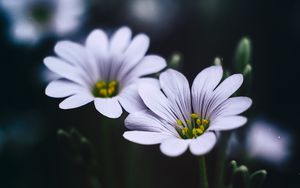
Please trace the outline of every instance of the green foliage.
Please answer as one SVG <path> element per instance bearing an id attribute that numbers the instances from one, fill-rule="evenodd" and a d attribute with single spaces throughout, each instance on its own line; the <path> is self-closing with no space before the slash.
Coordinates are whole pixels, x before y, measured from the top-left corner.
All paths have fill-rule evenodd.
<path id="1" fill-rule="evenodd" d="M 226 170 L 225 168 L 226 173 L 224 181 L 225 181 L 224 184 L 226 188 L 261 188 L 263 184 L 267 174 L 266 170 L 259 170 L 252 173 L 250 173 L 248 167 L 244 165 L 242 165 L 238 166 L 237 162 L 233 160 L 227 165 Z"/>
<path id="2" fill-rule="evenodd" d="M 250 39 L 246 37 L 243 37 L 238 44 L 235 52 L 234 61 L 235 68 L 237 72 L 244 72 L 245 69 L 247 65 L 251 63 L 251 43 Z"/>

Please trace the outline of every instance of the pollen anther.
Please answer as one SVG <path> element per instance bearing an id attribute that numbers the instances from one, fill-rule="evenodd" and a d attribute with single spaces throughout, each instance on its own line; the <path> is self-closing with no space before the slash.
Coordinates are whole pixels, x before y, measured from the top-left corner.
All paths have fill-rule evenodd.
<path id="1" fill-rule="evenodd" d="M 93 93 L 95 97 L 106 98 L 116 96 L 118 91 L 118 82 L 115 80 L 113 80 L 109 82 L 102 80 L 97 82 L 96 82 L 94 87 L 93 89 Z"/>
<path id="2" fill-rule="evenodd" d="M 181 137 L 181 138 L 185 139 L 189 139 L 196 138 L 200 136 L 206 131 L 209 126 L 209 120 L 204 118 L 200 118 L 202 117 L 195 113 L 192 113 L 190 116 L 191 119 L 189 119 L 184 122 L 178 118 L 176 122 L 177 126 L 177 128 L 176 129 Z"/>

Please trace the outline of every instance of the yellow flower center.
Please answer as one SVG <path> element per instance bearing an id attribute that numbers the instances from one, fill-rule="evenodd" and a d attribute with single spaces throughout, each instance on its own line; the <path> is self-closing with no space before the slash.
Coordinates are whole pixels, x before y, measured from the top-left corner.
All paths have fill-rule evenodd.
<path id="1" fill-rule="evenodd" d="M 118 81 L 114 80 L 113 80 L 109 82 L 103 80 L 96 82 L 96 83 L 93 89 L 93 93 L 95 97 L 106 98 L 108 98 L 116 96 L 118 92 L 119 86 Z"/>
<path id="2" fill-rule="evenodd" d="M 181 138 L 186 139 L 196 138 L 200 136 L 206 131 L 209 126 L 209 120 L 202 118 L 198 114 L 192 113 L 190 116 L 191 119 L 190 120 L 186 120 L 184 125 L 183 120 L 178 119 L 176 122 L 177 126 L 176 129 L 181 137 Z"/>

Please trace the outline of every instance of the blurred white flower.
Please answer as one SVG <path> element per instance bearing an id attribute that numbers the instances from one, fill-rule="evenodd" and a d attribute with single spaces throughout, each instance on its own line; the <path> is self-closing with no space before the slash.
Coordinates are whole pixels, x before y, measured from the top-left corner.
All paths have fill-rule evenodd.
<path id="1" fill-rule="evenodd" d="M 43 36 L 50 35 L 63 36 L 70 33 L 74 32 L 82 23 L 84 14 L 86 10 L 86 0 L 0 0 L 0 5 L 2 9 L 6 12 L 11 23 L 10 30 L 10 34 L 16 42 L 31 44 L 36 44 Z"/>
<path id="2" fill-rule="evenodd" d="M 246 150 L 249 156 L 253 158 L 258 158 L 269 162 L 277 165 L 287 160 L 290 155 L 290 150 L 289 150 L 291 142 L 291 138 L 289 134 L 277 128 L 276 125 L 270 123 L 266 121 L 261 120 L 257 120 L 249 125 L 250 129 L 247 131 L 246 144 Z"/>
<path id="3" fill-rule="evenodd" d="M 238 128 L 246 123 L 247 119 L 239 114 L 248 109 L 252 105 L 252 100 L 247 97 L 230 97 L 241 85 L 243 81 L 243 76 L 239 73 L 226 78 L 221 84 L 220 82 L 223 76 L 223 71 L 221 66 L 212 66 L 200 72 L 194 81 L 191 90 L 188 82 L 184 75 L 177 71 L 169 69 L 161 74 L 159 79 L 162 92 L 159 86 L 142 84 L 139 85 L 139 93 L 144 103 L 150 109 L 130 114 L 125 121 L 125 126 L 132 131 L 125 132 L 123 136 L 130 141 L 141 144 L 149 145 L 161 143 L 160 148 L 163 153 L 168 156 L 177 156 L 182 154 L 189 147 L 192 154 L 197 155 L 203 155 L 209 152 L 213 148 L 216 143 L 217 138 L 215 131 L 229 130 Z"/>
<path id="4" fill-rule="evenodd" d="M 79 107 L 93 101 L 97 110 L 102 114 L 111 118 L 118 118 L 122 113 L 122 107 L 129 113 L 146 108 L 143 103 L 137 92 L 137 82 L 150 83 L 156 83 L 157 79 L 140 77 L 158 72 L 166 66 L 166 62 L 162 57 L 155 55 L 145 55 L 149 46 L 149 38 L 144 34 L 138 34 L 131 40 L 132 33 L 130 29 L 126 27 L 122 27 L 114 33 L 110 40 L 105 32 L 99 29 L 92 31 L 86 40 L 85 45 L 81 45 L 70 41 L 62 41 L 57 43 L 55 47 L 55 52 L 60 57 L 46 57 L 44 60 L 45 65 L 52 71 L 61 77 L 60 79 L 52 81 L 46 88 L 46 94 L 51 97 L 62 98 L 68 97 L 58 106 L 62 109 L 69 109 Z"/>
<path id="5" fill-rule="evenodd" d="M 127 18 L 131 24 L 135 25 L 155 35 L 161 35 L 167 32 L 171 28 L 180 22 L 178 15 L 179 7 L 177 1 L 169 0 L 163 0 L 165 1 L 157 0 L 130 0 L 125 7 L 124 12 L 122 16 Z"/>

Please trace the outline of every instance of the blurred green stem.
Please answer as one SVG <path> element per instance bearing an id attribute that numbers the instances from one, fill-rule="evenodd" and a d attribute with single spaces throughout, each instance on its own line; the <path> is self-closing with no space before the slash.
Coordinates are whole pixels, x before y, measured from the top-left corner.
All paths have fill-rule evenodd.
<path id="1" fill-rule="evenodd" d="M 127 161 L 127 165 L 126 180 L 126 188 L 133 188 L 135 187 L 135 183 L 137 180 L 136 178 L 137 176 L 135 168 L 135 164 L 138 160 L 138 156 L 137 148 L 136 144 L 129 143 L 129 149 Z"/>
<path id="2" fill-rule="evenodd" d="M 215 178 L 216 176 L 215 183 L 215 188 L 223 188 L 224 184 L 224 171 L 225 167 L 226 153 L 228 142 L 230 137 L 230 133 L 225 132 L 223 133 L 222 133 L 219 147 L 217 152 L 217 156 L 215 174 Z"/>
<path id="3" fill-rule="evenodd" d="M 109 128 L 109 123 L 107 119 L 103 119 L 102 123 L 100 126 L 100 139 L 102 150 L 102 161 L 105 174 L 104 178 L 107 180 L 107 187 L 110 188 L 116 188 L 114 176 L 115 177 L 113 162 L 113 154 L 111 148 L 112 148 L 111 144 L 110 135 L 111 132 Z"/>
<path id="4" fill-rule="evenodd" d="M 205 156 L 200 156 L 199 159 L 199 166 L 200 178 L 199 176 L 200 184 L 200 188 L 208 188 L 208 183 L 207 176 L 206 165 Z"/>

